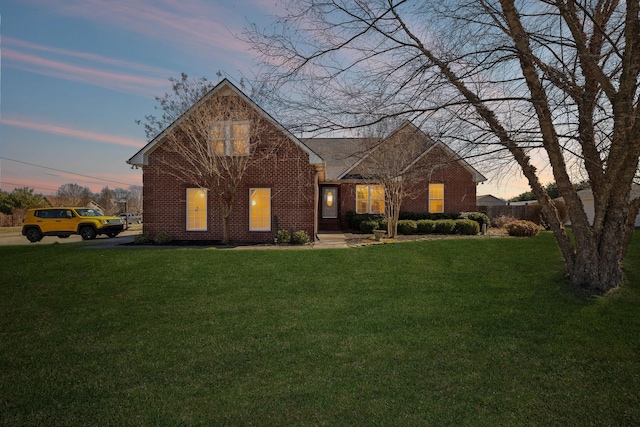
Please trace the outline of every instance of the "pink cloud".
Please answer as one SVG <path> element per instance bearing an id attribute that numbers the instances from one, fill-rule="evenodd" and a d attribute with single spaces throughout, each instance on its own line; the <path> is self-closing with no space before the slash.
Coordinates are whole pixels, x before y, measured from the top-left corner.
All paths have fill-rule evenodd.
<path id="1" fill-rule="evenodd" d="M 2 117 L 0 121 L 3 125 L 17 127 L 24 129 L 76 138 L 129 147 L 140 148 L 146 143 L 144 140 L 114 135 L 100 133 L 71 128 L 55 125 L 12 118 Z"/>
<path id="2" fill-rule="evenodd" d="M 244 4 L 241 9 L 235 2 L 223 2 L 168 0 L 132 0 L 122 1 L 112 0 L 107 2 L 100 0 L 68 0 L 64 2 L 55 2 L 40 0 L 29 0 L 39 6 L 57 13 L 87 20 L 103 26 L 111 26 L 139 34 L 180 50 L 189 52 L 196 57 L 205 59 L 211 57 L 239 66 L 247 66 L 242 57 L 249 58 L 249 49 L 245 42 L 238 39 L 233 33 L 239 33 L 247 25 L 246 14 L 262 17 L 263 1 L 252 4 Z"/>
<path id="3" fill-rule="evenodd" d="M 37 44 L 9 37 L 3 37 L 2 42 L 5 47 L 10 46 L 17 48 L 37 51 L 77 58 L 93 62 L 140 71 L 164 78 L 177 73 L 175 71 L 133 62 L 103 56 L 87 52 L 81 52 L 65 49 Z"/>
<path id="4" fill-rule="evenodd" d="M 74 65 L 29 54 L 16 51 L 5 47 L 2 52 L 5 65 L 31 72 L 63 79 L 90 84 L 111 89 L 147 96 L 155 96 L 168 85 L 166 78 L 151 77 L 103 70 Z"/>

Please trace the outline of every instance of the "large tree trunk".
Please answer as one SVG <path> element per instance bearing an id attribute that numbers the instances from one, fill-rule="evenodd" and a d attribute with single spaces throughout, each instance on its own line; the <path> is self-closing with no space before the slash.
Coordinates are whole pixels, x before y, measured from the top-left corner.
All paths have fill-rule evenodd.
<path id="1" fill-rule="evenodd" d="M 606 208 L 606 213 L 602 224 L 590 225 L 581 221 L 573 225 L 576 244 L 575 249 L 575 257 L 573 263 L 567 263 L 567 272 L 570 284 L 579 290 L 594 294 L 602 294 L 620 286 L 623 281 L 623 274 L 622 265 L 629 241 L 634 229 L 633 224 L 638 211 L 628 201 L 628 197 L 621 193 L 615 200 L 610 200 Z"/>

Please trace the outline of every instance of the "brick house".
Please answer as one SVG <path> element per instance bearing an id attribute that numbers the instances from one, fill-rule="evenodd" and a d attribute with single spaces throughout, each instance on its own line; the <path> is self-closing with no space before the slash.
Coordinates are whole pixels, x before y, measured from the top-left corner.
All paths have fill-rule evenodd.
<path id="1" fill-rule="evenodd" d="M 204 149 L 200 157 L 222 162 L 237 159 L 243 162 L 243 169 L 233 195 L 233 209 L 226 219 L 228 240 L 238 242 L 273 242 L 278 230 L 306 231 L 313 240 L 319 231 L 345 229 L 347 212 L 379 213 L 384 211 L 384 191 L 366 171 L 382 151 L 393 152 L 401 142 L 403 151 L 410 154 L 410 162 L 405 155 L 403 169 L 415 169 L 419 178 L 412 181 L 413 195 L 402 204 L 402 210 L 421 212 L 449 212 L 474 211 L 476 206 L 476 184 L 486 179 L 444 144 L 431 139 L 410 123 L 405 123 L 388 137 L 374 142 L 375 150 L 370 146 L 371 138 L 297 138 L 281 125 L 226 78 L 216 86 L 173 123 L 126 162 L 143 169 L 143 191 L 144 231 L 152 238 L 164 231 L 175 240 L 223 240 L 223 197 L 230 197 L 203 184 L 202 180 L 177 173 L 181 170 L 197 169 L 181 154 L 170 148 L 187 127 L 185 123 L 221 100 L 232 100 L 239 106 L 233 111 L 250 111 L 253 115 L 251 121 L 232 112 L 211 120 L 206 133 L 196 142 L 191 141 L 196 150 Z M 226 175 L 221 181 L 232 179 Z"/>

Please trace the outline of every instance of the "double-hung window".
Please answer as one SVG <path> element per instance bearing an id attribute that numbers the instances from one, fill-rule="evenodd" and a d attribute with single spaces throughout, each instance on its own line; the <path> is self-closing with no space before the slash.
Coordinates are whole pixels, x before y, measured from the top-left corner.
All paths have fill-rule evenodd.
<path id="1" fill-rule="evenodd" d="M 216 122 L 211 125 L 209 132 L 209 150 L 212 155 L 223 156 L 243 156 L 249 154 L 249 122 L 230 122 Z"/>
<path id="2" fill-rule="evenodd" d="M 444 213 L 444 184 L 429 184 L 429 213 Z"/>
<path id="3" fill-rule="evenodd" d="M 202 188 L 187 188 L 186 214 L 186 231 L 207 231 L 207 190 Z"/>
<path id="4" fill-rule="evenodd" d="M 377 185 L 356 185 L 356 212 L 359 214 L 384 214 L 384 190 L 383 186 Z"/>

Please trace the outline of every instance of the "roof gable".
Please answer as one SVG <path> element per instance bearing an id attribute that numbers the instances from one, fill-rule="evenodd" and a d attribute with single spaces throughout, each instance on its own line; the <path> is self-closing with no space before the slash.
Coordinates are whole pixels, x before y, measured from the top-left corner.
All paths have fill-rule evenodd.
<path id="1" fill-rule="evenodd" d="M 316 152 L 320 154 L 326 163 L 327 180 L 332 181 L 353 178 L 361 178 L 366 175 L 367 159 L 375 154 L 377 150 L 392 149 L 401 144 L 405 155 L 398 157 L 402 164 L 397 170 L 401 173 L 405 173 L 408 169 L 412 167 L 436 147 L 440 148 L 450 157 L 470 173 L 474 182 L 483 182 L 486 178 L 445 144 L 440 141 L 434 141 L 425 133 L 409 121 L 405 121 L 389 135 L 382 140 L 377 141 L 370 138 L 308 138 L 303 140 Z"/>
<path id="2" fill-rule="evenodd" d="M 140 166 L 148 165 L 148 156 L 162 144 L 167 134 L 171 132 L 184 121 L 185 118 L 192 114 L 201 106 L 214 96 L 223 94 L 225 91 L 229 91 L 238 96 L 252 108 L 256 110 L 262 117 L 272 124 L 289 139 L 301 149 L 309 155 L 309 164 L 323 164 L 323 159 L 300 140 L 292 134 L 271 116 L 233 84 L 229 80 L 225 78 L 189 108 L 183 114 L 148 143 L 126 162 L 130 165 Z"/>

